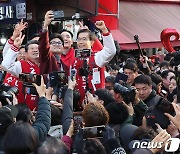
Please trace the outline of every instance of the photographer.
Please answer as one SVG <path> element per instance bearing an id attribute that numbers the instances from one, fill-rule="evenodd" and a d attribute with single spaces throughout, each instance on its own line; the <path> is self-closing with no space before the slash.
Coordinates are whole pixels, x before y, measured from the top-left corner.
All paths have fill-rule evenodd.
<path id="1" fill-rule="evenodd" d="M 129 117 L 125 122 L 125 123 L 129 123 L 129 122 L 134 124 L 135 125 L 140 126 L 142 124 L 142 120 L 145 113 L 148 108 L 146 104 L 144 104 L 144 102 L 139 99 L 136 89 L 132 88 L 133 87 L 128 88 L 121 85 L 117 83 L 116 83 L 114 87 L 114 97 L 116 102 L 118 103 L 122 103 L 127 109 L 129 113 Z"/>
<path id="2" fill-rule="evenodd" d="M 102 50 L 96 53 L 92 51 L 92 47 L 94 43 L 95 38 L 95 34 L 86 29 L 84 29 L 80 30 L 77 34 L 77 44 L 78 50 L 76 51 L 80 51 L 83 55 L 84 54 L 84 50 L 88 51 L 90 56 L 80 57 L 76 57 L 73 67 L 77 70 L 76 76 L 77 84 L 76 88 L 80 91 L 81 97 L 80 103 L 81 103 L 85 96 L 86 91 L 89 90 L 93 92 L 97 89 L 106 87 L 105 86 L 105 77 L 104 73 L 105 69 L 104 66 L 113 58 L 116 53 L 116 50 L 112 36 L 105 25 L 104 21 L 97 21 L 95 24 L 97 28 L 101 30 L 103 34 L 103 38 L 104 46 Z"/>
<path id="3" fill-rule="evenodd" d="M 18 52 L 19 49 L 24 39 L 25 35 L 22 35 L 21 29 L 19 26 L 19 31 L 20 31 L 12 41 L 12 38 L 8 41 L 6 46 L 9 46 L 9 48 L 5 48 L 7 49 L 3 51 L 6 52 L 6 53 L 2 62 L 2 66 L 5 67 L 3 68 L 17 77 L 19 77 L 19 74 L 24 73 L 38 74 L 40 73 L 39 66 L 39 54 L 38 45 L 38 41 L 34 40 L 29 41 L 25 46 L 25 50 L 27 53 L 27 60 L 22 60 L 15 62 Z M 32 111 L 35 107 L 37 107 L 37 99 L 35 95 L 27 94 L 25 94 L 25 102 Z M 19 90 L 21 90 L 20 88 Z M 10 43 L 11 41 L 11 44 Z M 11 46 L 11 49 L 10 47 Z"/>

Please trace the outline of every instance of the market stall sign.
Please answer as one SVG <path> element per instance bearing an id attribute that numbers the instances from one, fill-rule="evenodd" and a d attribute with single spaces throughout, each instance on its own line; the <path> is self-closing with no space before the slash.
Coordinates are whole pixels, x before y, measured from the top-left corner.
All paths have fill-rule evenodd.
<path id="1" fill-rule="evenodd" d="M 16 1 L 11 1 L 8 3 L 0 3 L 0 22 L 5 20 L 6 21 L 17 22 L 18 19 L 26 19 L 26 0 L 14 0 Z"/>

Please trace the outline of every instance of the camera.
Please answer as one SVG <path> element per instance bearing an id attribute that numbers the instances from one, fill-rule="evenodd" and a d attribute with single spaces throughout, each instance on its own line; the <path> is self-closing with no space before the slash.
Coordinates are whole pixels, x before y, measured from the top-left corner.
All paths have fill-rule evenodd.
<path id="1" fill-rule="evenodd" d="M 75 49 L 75 57 L 78 58 L 83 58 L 83 59 L 87 58 L 91 56 L 91 49 Z"/>
<path id="2" fill-rule="evenodd" d="M 13 97 L 12 93 L 14 93 L 16 96 L 19 92 L 18 88 L 14 86 L 14 87 L 7 86 L 3 85 L 1 85 L 1 89 L 0 90 L 1 90 L 0 95 L 0 100 L 3 106 L 6 105 L 8 105 L 8 103 L 6 99 L 7 97 L 10 101 L 11 103 L 13 101 Z"/>
<path id="3" fill-rule="evenodd" d="M 136 89 L 135 88 L 122 86 L 121 84 L 115 83 L 114 87 L 114 91 L 115 93 L 119 93 L 122 97 L 124 102 L 127 104 L 129 104 L 131 101 L 133 103 L 135 100 L 136 93 Z"/>
<path id="4" fill-rule="evenodd" d="M 72 19 L 79 19 L 80 18 L 80 14 L 81 13 L 77 12 L 72 16 Z"/>
<path id="5" fill-rule="evenodd" d="M 33 74 L 24 73 L 19 75 L 19 80 L 23 82 L 23 89 L 22 89 L 24 93 L 29 94 L 38 95 L 38 94 L 35 87 L 32 85 L 32 83 L 36 83 L 39 87 L 41 84 L 41 75 Z"/>
<path id="6" fill-rule="evenodd" d="M 60 10 L 58 11 L 53 11 L 54 19 L 59 19 L 64 17 L 64 11 Z"/>

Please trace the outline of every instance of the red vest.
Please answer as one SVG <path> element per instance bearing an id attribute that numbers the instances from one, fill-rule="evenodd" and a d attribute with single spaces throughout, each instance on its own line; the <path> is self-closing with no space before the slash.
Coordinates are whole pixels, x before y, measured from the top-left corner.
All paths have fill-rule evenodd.
<path id="1" fill-rule="evenodd" d="M 24 61 L 26 60 L 21 60 L 22 73 L 29 73 L 36 74 L 40 74 L 40 69 L 37 65 L 32 62 L 28 60 Z M 36 106 L 36 109 L 38 105 L 37 102 L 37 98 L 39 98 L 35 95 L 27 94 L 25 94 L 24 99 L 25 97 L 25 102 L 32 111 Z M 23 89 L 18 89 L 21 90 Z"/>
<path id="2" fill-rule="evenodd" d="M 100 73 L 100 83 L 98 84 L 94 84 L 94 85 L 96 89 L 103 88 L 105 87 L 105 75 L 104 70 L 105 72 L 105 67 L 101 68 L 96 65 L 95 61 L 94 56 L 89 57 L 91 58 L 87 58 L 87 63 L 89 67 L 88 84 L 90 90 L 91 88 L 91 92 L 94 93 L 94 89 L 91 81 L 93 78 L 93 69 L 96 70 L 98 70 Z M 75 68 L 77 72 L 76 74 L 76 78 L 77 84 L 76 89 L 78 89 L 81 95 L 80 104 L 81 104 L 85 96 L 85 93 L 87 89 L 86 84 L 86 78 L 85 76 L 81 76 L 80 73 L 80 69 L 83 65 L 83 63 L 84 61 L 80 59 L 76 58 L 74 63 L 73 68 Z"/>

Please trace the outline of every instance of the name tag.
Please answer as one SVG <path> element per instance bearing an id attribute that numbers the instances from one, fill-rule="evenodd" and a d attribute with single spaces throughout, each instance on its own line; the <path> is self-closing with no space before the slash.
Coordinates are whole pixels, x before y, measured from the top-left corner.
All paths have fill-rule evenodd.
<path id="1" fill-rule="evenodd" d="M 100 82 L 100 70 L 99 72 L 98 68 L 93 68 L 93 83 L 96 84 L 100 84 L 101 80 Z"/>

